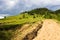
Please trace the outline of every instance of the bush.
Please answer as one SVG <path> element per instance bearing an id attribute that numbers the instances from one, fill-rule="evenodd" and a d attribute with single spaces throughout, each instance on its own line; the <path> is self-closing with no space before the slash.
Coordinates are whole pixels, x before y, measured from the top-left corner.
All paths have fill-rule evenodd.
<path id="1" fill-rule="evenodd" d="M 36 18 L 34 15 L 33 18 Z"/>
<path id="2" fill-rule="evenodd" d="M 12 34 L 6 31 L 0 31 L 0 40 L 10 40 L 12 35 L 10 35 Z"/>
<path id="3" fill-rule="evenodd" d="M 25 14 L 23 14 L 23 18 L 25 18 Z"/>

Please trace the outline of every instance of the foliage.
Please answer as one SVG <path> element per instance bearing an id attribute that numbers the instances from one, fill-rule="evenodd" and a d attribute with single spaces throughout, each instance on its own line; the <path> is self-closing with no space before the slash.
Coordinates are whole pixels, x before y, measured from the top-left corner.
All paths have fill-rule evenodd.
<path id="1" fill-rule="evenodd" d="M 12 36 L 10 32 L 4 31 L 0 31 L 0 40 L 10 40 L 11 36 Z"/>

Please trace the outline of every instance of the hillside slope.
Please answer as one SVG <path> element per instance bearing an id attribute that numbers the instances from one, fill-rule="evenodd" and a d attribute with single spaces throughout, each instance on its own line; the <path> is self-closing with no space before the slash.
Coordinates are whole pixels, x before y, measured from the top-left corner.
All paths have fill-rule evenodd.
<path id="1" fill-rule="evenodd" d="M 23 25 L 21 29 L 17 29 L 15 32 L 15 34 L 14 34 L 12 39 L 10 40 L 31 40 L 36 37 L 34 36 L 37 36 L 37 32 L 42 26 L 42 22 L 37 22 L 33 24 L 27 24 Z"/>
<path id="2" fill-rule="evenodd" d="M 37 22 L 31 25 L 27 24 L 25 24 L 22 28 L 17 30 L 15 33 L 16 33 L 12 39 L 13 40 L 60 40 L 60 24 L 59 24 L 55 21 L 51 19 L 47 19 L 41 22 Z"/>

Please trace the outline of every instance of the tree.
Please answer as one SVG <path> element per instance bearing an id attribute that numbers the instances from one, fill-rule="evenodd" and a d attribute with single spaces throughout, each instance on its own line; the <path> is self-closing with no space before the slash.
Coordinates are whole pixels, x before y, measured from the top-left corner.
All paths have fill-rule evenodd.
<path id="1" fill-rule="evenodd" d="M 6 16 L 4 16 L 4 19 L 6 19 Z"/>
<path id="2" fill-rule="evenodd" d="M 25 18 L 25 14 L 23 14 L 23 18 Z"/>

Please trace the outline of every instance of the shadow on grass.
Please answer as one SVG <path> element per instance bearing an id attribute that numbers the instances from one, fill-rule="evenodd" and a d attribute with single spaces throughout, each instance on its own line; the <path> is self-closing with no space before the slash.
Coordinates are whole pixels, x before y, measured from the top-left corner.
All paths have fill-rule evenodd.
<path id="1" fill-rule="evenodd" d="M 0 23 L 0 40 L 11 40 L 11 36 L 12 38 L 14 33 L 17 29 L 19 29 L 25 24 L 31 24 L 28 22 L 21 24 L 15 24 L 9 25 L 5 24 L 7 25 L 3 24 Z M 35 23 L 34 21 L 33 23 Z"/>
<path id="2" fill-rule="evenodd" d="M 21 24 L 17 24 L 15 25 L 4 25 L 0 26 L 0 29 L 1 31 L 6 30 L 13 30 L 19 27 L 19 28 L 23 25 Z"/>
<path id="3" fill-rule="evenodd" d="M 18 28 L 21 28 L 22 24 L 18 24 L 14 25 L 3 25 L 1 26 L 0 24 L 0 40 L 11 40 L 12 34 L 13 36 L 13 32 Z"/>

